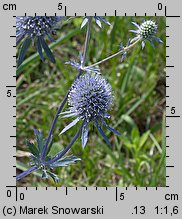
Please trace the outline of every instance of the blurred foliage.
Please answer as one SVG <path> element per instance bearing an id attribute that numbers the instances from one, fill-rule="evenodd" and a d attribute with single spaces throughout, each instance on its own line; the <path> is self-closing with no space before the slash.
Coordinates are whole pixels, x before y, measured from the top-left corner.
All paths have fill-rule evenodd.
<path id="1" fill-rule="evenodd" d="M 148 43 L 143 51 L 140 44 L 128 52 L 126 59 L 121 64 L 119 56 L 112 59 L 100 65 L 101 71 L 111 84 L 114 92 L 115 103 L 110 113 L 112 118 L 108 121 L 110 125 L 122 133 L 121 137 L 108 132 L 106 134 L 113 146 L 113 150 L 109 149 L 94 127 L 90 126 L 89 140 L 85 149 L 82 149 L 80 139 L 76 141 L 72 148 L 72 152 L 82 160 L 71 166 L 58 168 L 56 172 L 61 178 L 61 182 L 55 185 L 54 181 L 41 179 L 38 172 L 33 173 L 25 178 L 17 182 L 17 186 L 165 186 L 166 181 L 165 164 L 165 61 L 166 55 L 165 48 L 165 17 L 145 17 L 145 19 L 153 19 L 158 25 L 157 37 L 160 37 L 164 42 L 164 44 L 157 44 L 155 49 Z M 34 49 L 30 49 L 27 58 L 21 67 L 17 72 L 17 174 L 29 167 L 29 159 L 27 155 L 26 139 L 33 141 L 35 137 L 34 136 L 33 128 L 41 130 L 45 136 L 48 134 L 49 128 L 58 107 L 64 96 L 71 85 L 77 73 L 77 71 L 70 66 L 63 64 L 71 59 L 79 60 L 79 51 L 83 51 L 86 30 L 85 26 L 81 31 L 79 28 L 83 18 L 75 18 L 68 21 L 65 21 L 57 32 L 57 42 L 50 45 L 56 58 L 56 64 L 52 64 L 47 59 L 44 64 L 39 59 L 38 55 L 34 53 Z M 128 31 L 133 28 L 132 21 L 140 23 L 144 20 L 144 17 L 106 17 L 112 26 L 103 25 L 102 30 L 93 22 L 92 26 L 86 65 L 92 64 L 119 50 L 118 46 L 121 42 L 125 45 L 129 39 L 135 36 Z M 57 123 L 54 133 L 54 146 L 55 153 L 63 149 L 70 141 L 76 132 L 76 128 L 72 128 L 62 136 L 57 136 L 70 120 L 60 118 Z"/>

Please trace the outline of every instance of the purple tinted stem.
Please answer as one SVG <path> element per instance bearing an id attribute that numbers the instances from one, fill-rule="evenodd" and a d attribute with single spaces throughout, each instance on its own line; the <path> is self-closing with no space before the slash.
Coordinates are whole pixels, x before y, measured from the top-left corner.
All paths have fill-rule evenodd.
<path id="1" fill-rule="evenodd" d="M 67 151 L 68 151 L 79 136 L 79 133 L 80 135 L 84 122 L 72 140 L 63 151 L 62 151 L 56 156 L 50 160 L 46 162 L 44 162 L 48 148 L 49 143 L 51 139 L 52 133 L 56 124 L 58 118 L 68 98 L 68 97 L 70 90 L 70 88 L 63 100 L 59 107 L 57 112 L 54 118 L 50 128 L 48 136 L 46 140 L 45 146 L 44 146 L 41 158 L 42 159 L 40 160 L 46 164 L 50 164 L 58 160 L 63 156 L 65 155 Z M 88 49 L 88 45 L 90 34 L 91 17 L 89 17 L 89 20 L 87 28 L 85 43 L 84 48 L 82 64 L 84 67 L 86 59 L 86 54 Z M 30 173 L 40 168 L 35 166 L 28 169 L 17 176 L 16 179 L 17 181 L 23 178 L 29 174 Z M 80 77 L 81 73 L 82 75 L 82 70 L 80 70 L 75 80 Z"/>
<path id="2" fill-rule="evenodd" d="M 82 66 L 83 68 L 85 66 L 86 58 L 86 56 L 88 48 L 88 44 L 90 36 L 90 30 L 92 17 L 91 16 L 87 19 L 89 19 L 88 22 L 87 30 L 86 35 L 84 49 L 83 55 Z"/>
<path id="3" fill-rule="evenodd" d="M 77 139 L 79 136 L 82 130 L 83 126 L 85 123 L 84 121 L 81 126 L 71 141 L 64 150 L 59 153 L 53 158 L 50 160 L 46 162 L 45 161 L 45 165 L 49 165 L 55 162 L 65 155 L 67 152 L 71 147 Z"/>
<path id="4" fill-rule="evenodd" d="M 63 100 L 59 107 L 59 108 L 53 120 L 51 127 L 49 131 L 48 137 L 47 137 L 45 145 L 43 149 L 42 156 L 42 161 L 44 161 L 47 151 L 48 147 L 52 134 L 54 128 L 60 113 L 61 113 L 62 110 L 67 100 L 70 89 L 69 90 Z M 77 78 L 79 75 L 78 73 L 78 75 Z"/>
<path id="5" fill-rule="evenodd" d="M 16 181 L 17 181 L 23 178 L 32 172 L 38 169 L 40 167 L 34 166 L 30 168 L 20 174 L 16 176 Z"/>
<path id="6" fill-rule="evenodd" d="M 48 148 L 48 147 L 52 134 L 54 128 L 60 113 L 61 113 L 62 110 L 68 98 L 68 97 L 70 90 L 70 88 L 63 100 L 53 120 L 48 136 L 46 140 L 45 146 L 44 146 L 41 158 L 42 160 L 40 161 L 44 162 Z M 85 40 L 84 50 L 83 54 L 83 58 L 82 63 L 83 67 L 85 66 L 86 58 L 86 54 L 88 50 L 88 45 L 90 34 L 90 29 L 92 17 L 89 17 L 89 19 L 87 29 Z M 81 70 L 80 70 L 75 80 L 80 77 L 80 76 L 82 72 Z"/>

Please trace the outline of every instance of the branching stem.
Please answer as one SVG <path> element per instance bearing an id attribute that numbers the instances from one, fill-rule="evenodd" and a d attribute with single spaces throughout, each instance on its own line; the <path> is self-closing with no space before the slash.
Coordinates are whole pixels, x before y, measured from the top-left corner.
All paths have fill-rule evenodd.
<path id="1" fill-rule="evenodd" d="M 50 160 L 46 162 L 45 161 L 45 165 L 49 165 L 57 161 L 67 153 L 70 149 L 79 136 L 82 130 L 84 123 L 84 121 L 81 126 L 75 135 L 72 139 L 71 141 L 64 150 L 59 153 L 53 158 Z"/>
<path id="2" fill-rule="evenodd" d="M 51 127 L 49 131 L 48 138 L 47 136 L 46 142 L 41 155 L 41 162 L 44 164 L 50 164 L 54 162 L 59 159 L 66 154 L 66 153 L 71 147 L 78 137 L 81 131 L 82 125 L 81 127 L 70 143 L 69 143 L 67 147 L 56 156 L 49 161 L 45 162 L 45 159 L 49 144 L 50 140 L 51 140 L 52 134 L 59 116 L 68 98 L 69 93 L 71 88 L 70 88 L 64 98 L 60 105 L 56 114 L 52 122 Z M 84 48 L 82 63 L 83 68 L 85 65 L 86 59 L 86 55 L 88 50 L 88 46 L 90 35 L 90 29 L 92 17 L 89 17 L 87 28 L 85 41 Z M 16 180 L 20 180 L 22 178 L 26 176 L 30 173 L 40 168 L 36 166 L 34 166 L 19 174 L 16 178 Z M 81 70 L 80 69 L 75 80 L 79 78 L 83 71 Z"/>
<path id="3" fill-rule="evenodd" d="M 36 166 L 34 166 L 30 168 L 20 174 L 16 176 L 16 181 L 17 181 L 23 178 L 32 172 L 40 168 Z"/>
<path id="4" fill-rule="evenodd" d="M 70 90 L 70 88 L 63 100 L 59 107 L 59 108 L 53 120 L 48 136 L 43 150 L 41 159 L 43 159 L 40 161 L 44 162 L 48 148 L 49 143 L 51 139 L 52 133 L 58 118 L 68 98 L 68 97 Z M 89 21 L 88 22 L 86 35 L 85 42 L 84 50 L 83 55 L 82 65 L 84 66 L 86 61 L 86 54 L 88 50 L 88 44 L 90 36 L 90 31 L 91 21 L 92 17 L 89 17 Z M 75 80 L 80 77 L 80 76 L 82 72 L 82 70 L 80 70 Z"/>
<path id="5" fill-rule="evenodd" d="M 44 166 L 49 165 L 55 162 L 65 155 L 70 149 L 71 147 L 77 139 L 79 136 L 82 130 L 82 128 L 84 124 L 84 121 L 81 126 L 71 141 L 63 151 L 62 151 L 53 158 L 51 160 L 44 162 Z M 32 172 L 40 168 L 41 167 L 35 166 L 34 166 L 30 168 L 20 174 L 16 177 L 16 181 L 17 181 L 23 178 Z"/>
<path id="6" fill-rule="evenodd" d="M 97 62 L 89 66 L 85 66 L 83 69 L 83 70 L 91 68 L 101 64 L 102 63 L 110 59 L 115 57 L 120 54 L 124 52 L 126 52 L 130 49 L 134 47 L 137 43 L 141 41 L 141 39 L 139 39 L 132 44 L 126 47 L 125 47 L 121 50 L 116 53 L 115 53 L 112 55 L 105 58 L 104 59 Z"/>

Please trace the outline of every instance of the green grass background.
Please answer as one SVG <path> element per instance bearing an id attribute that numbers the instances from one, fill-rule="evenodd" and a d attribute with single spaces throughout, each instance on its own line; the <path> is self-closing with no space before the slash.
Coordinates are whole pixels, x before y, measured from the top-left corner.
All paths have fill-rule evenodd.
<path id="1" fill-rule="evenodd" d="M 92 64 L 119 50 L 118 46 L 121 42 L 125 45 L 129 38 L 133 38 L 134 34 L 128 31 L 135 28 L 131 23 L 132 21 L 140 23 L 145 19 L 153 19 L 158 25 L 157 37 L 160 37 L 164 42 L 164 44 L 157 44 L 155 49 L 148 43 L 143 51 L 140 45 L 129 51 L 124 62 L 120 62 L 120 56 L 116 57 L 104 63 L 99 66 L 103 75 L 107 78 L 113 89 L 115 101 L 113 107 L 110 112 L 111 118 L 109 121 L 109 125 L 120 131 L 123 135 L 117 136 L 106 130 L 105 132 L 113 146 L 112 150 L 108 148 L 102 138 L 92 124 L 90 124 L 89 140 L 85 149 L 82 149 L 80 139 L 76 141 L 72 148 L 72 152 L 82 160 L 68 167 L 58 168 L 55 172 L 60 176 L 60 183 L 56 184 L 51 180 L 41 180 L 39 171 L 34 173 L 17 182 L 17 186 L 113 186 L 165 186 L 166 182 L 165 157 L 166 157 L 165 148 L 165 62 L 166 56 L 165 45 L 165 17 L 106 17 L 112 26 L 103 25 L 101 30 L 93 21 L 91 29 L 91 35 L 87 57 L 86 65 Z M 52 64 L 47 58 L 43 64 L 32 46 L 29 50 L 26 59 L 17 71 L 17 174 L 27 169 L 29 166 L 28 150 L 26 146 L 26 139 L 33 140 L 35 139 L 33 128 L 41 130 L 46 138 L 51 123 L 59 105 L 67 91 L 71 85 L 77 73 L 77 71 L 70 66 L 63 64 L 71 59 L 79 60 L 79 51 L 83 51 L 86 28 L 80 29 L 80 25 L 83 18 L 74 18 L 62 24 L 57 32 L 57 42 L 49 44 L 56 58 L 56 64 Z M 72 120 L 59 118 L 54 133 L 54 142 L 52 154 L 54 154 L 63 149 L 70 141 L 76 132 L 80 124 L 70 130 L 61 136 L 58 136 L 59 132 Z M 63 109 L 66 110 L 67 106 Z"/>

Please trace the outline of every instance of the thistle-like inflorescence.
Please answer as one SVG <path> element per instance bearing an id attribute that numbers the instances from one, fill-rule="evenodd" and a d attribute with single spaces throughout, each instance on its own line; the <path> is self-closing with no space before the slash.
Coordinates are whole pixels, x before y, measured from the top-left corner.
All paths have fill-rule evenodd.
<path id="1" fill-rule="evenodd" d="M 68 117 L 72 116 L 77 118 L 72 121 L 69 125 L 64 128 L 60 134 L 64 133 L 66 131 L 73 126 L 81 119 L 83 123 L 82 134 L 82 147 L 84 148 L 87 142 L 88 138 L 88 124 L 92 121 L 95 125 L 109 146 L 110 144 L 101 127 L 101 125 L 105 127 L 116 134 L 121 134 L 106 124 L 105 118 L 109 118 L 108 111 L 111 107 L 113 102 L 113 97 L 111 85 L 107 81 L 104 77 L 93 72 L 88 72 L 76 80 L 73 84 L 70 91 L 68 99 L 69 111 L 62 113 L 62 118 Z"/>
<path id="2" fill-rule="evenodd" d="M 92 73 L 88 73 L 77 79 L 73 85 L 69 94 L 68 102 L 71 111 L 76 113 L 76 114 L 80 119 L 85 120 L 89 122 L 94 119 L 101 118 L 105 117 L 106 113 L 110 108 L 112 104 L 113 100 L 112 90 L 110 84 L 103 78 L 105 77 Z"/>
<path id="3" fill-rule="evenodd" d="M 43 161 L 42 163 L 41 155 L 44 149 L 44 146 L 46 141 L 42 133 L 38 130 L 34 129 L 34 132 L 36 136 L 36 140 L 34 143 L 28 140 L 26 142 L 30 152 L 31 152 L 30 158 L 31 160 L 30 164 L 32 167 L 35 166 L 38 168 L 41 173 L 42 171 L 42 178 L 45 179 L 51 178 L 56 182 L 60 181 L 59 180 L 59 177 L 55 174 L 52 172 L 54 168 L 67 166 L 73 164 L 81 159 L 72 154 L 73 155 L 66 156 L 56 160 L 56 161 L 46 164 Z M 51 151 L 53 147 L 53 139 L 52 137 L 47 151 L 45 160 L 51 160 Z"/>
<path id="4" fill-rule="evenodd" d="M 143 39 L 147 39 L 152 37 L 157 31 L 157 26 L 154 21 L 149 20 L 144 22 L 140 25 L 140 29 L 139 34 Z"/>
<path id="5" fill-rule="evenodd" d="M 103 23 L 110 25 L 110 23 L 101 16 L 85 16 L 80 28 L 82 28 L 88 23 L 85 41 L 84 55 L 80 52 L 80 61 L 71 60 L 65 63 L 68 64 L 79 70 L 79 75 L 72 85 L 59 108 L 55 116 L 47 138 L 44 138 L 43 133 L 35 129 L 34 130 L 36 138 L 35 144 L 27 139 L 27 145 L 31 154 L 31 168 L 20 174 L 15 178 L 18 180 L 24 177 L 30 173 L 38 169 L 42 171 L 42 178 L 47 179 L 51 177 L 55 182 L 59 181 L 58 176 L 52 172 L 54 168 L 66 166 L 73 164 L 81 159 L 73 155 L 65 156 L 81 133 L 82 147 L 84 148 L 88 140 L 89 126 L 90 123 L 94 124 L 108 145 L 111 146 L 111 145 L 103 130 L 103 126 L 115 134 L 120 135 L 120 133 L 108 125 L 106 119 L 110 118 L 108 111 L 110 110 L 113 103 L 113 95 L 111 86 L 105 78 L 100 73 L 100 69 L 94 67 L 114 57 L 119 54 L 122 54 L 121 61 L 123 61 L 127 54 L 127 51 L 141 41 L 143 49 L 145 46 L 145 41 L 149 41 L 154 48 L 153 39 L 157 42 L 162 43 L 160 39 L 155 36 L 158 28 L 156 23 L 151 20 L 145 21 L 140 25 L 134 22 L 132 22 L 137 28 L 137 30 L 130 30 L 137 35 L 133 39 L 129 39 L 125 47 L 120 42 L 118 52 L 96 63 L 89 66 L 85 66 L 85 60 L 88 47 L 88 43 L 90 32 L 91 21 L 94 20 L 97 25 L 101 28 Z M 22 63 L 29 47 L 32 42 L 34 43 L 42 61 L 44 61 L 43 50 L 49 59 L 53 62 L 55 62 L 55 58 L 45 40 L 46 36 L 51 42 L 55 41 L 52 37 L 55 33 L 56 24 L 64 17 L 56 16 L 39 16 L 33 17 L 30 16 L 26 17 L 16 17 L 16 41 L 17 45 L 23 40 L 19 53 L 17 66 L 19 67 Z M 81 125 L 76 134 L 67 146 L 57 154 L 52 157 L 52 153 L 54 150 L 52 133 L 59 115 L 63 118 L 74 117 L 74 120 L 63 129 L 60 134 L 62 134 L 80 122 Z M 60 113 L 68 99 L 68 111 Z"/>
<path id="6" fill-rule="evenodd" d="M 138 29 L 136 30 L 130 30 L 130 32 L 134 32 L 137 36 L 135 37 L 130 41 L 131 43 L 139 39 L 143 40 L 142 41 L 142 50 L 145 46 L 145 41 L 148 40 L 153 47 L 155 47 L 152 41 L 153 40 L 155 40 L 157 42 L 162 43 L 163 41 L 155 36 L 154 36 L 156 33 L 158 28 L 156 23 L 155 22 L 151 20 L 146 20 L 148 21 L 144 21 L 141 25 L 136 24 L 138 23 L 132 22 Z"/>
<path id="7" fill-rule="evenodd" d="M 36 48 L 39 54 L 42 61 L 44 61 L 43 53 L 42 52 L 42 48 L 43 48 L 48 58 L 53 62 L 55 62 L 55 59 L 45 40 L 45 36 L 46 36 L 53 42 L 55 41 L 52 36 L 56 34 L 55 30 L 57 23 L 63 18 L 59 16 L 34 16 L 36 17 L 30 16 L 25 17 L 19 16 L 17 17 L 16 18 L 16 42 L 17 46 L 23 39 L 23 42 L 20 48 L 18 59 L 18 66 L 20 66 L 23 61 L 26 54 L 27 50 L 31 43 L 32 42 L 36 44 Z"/>

